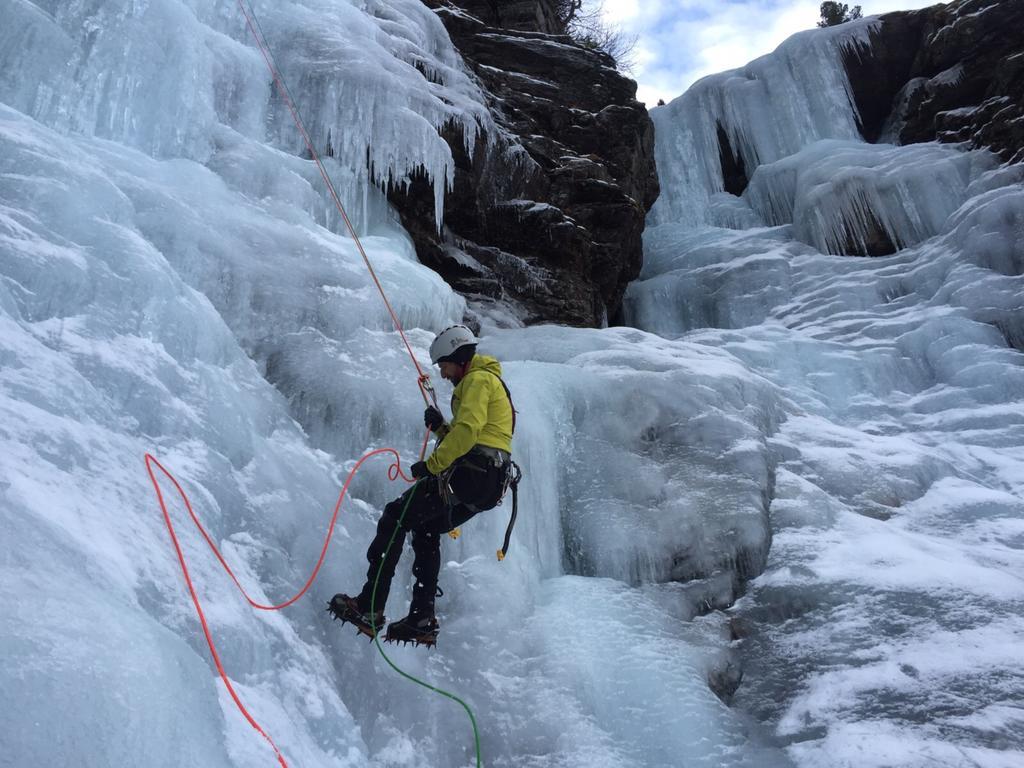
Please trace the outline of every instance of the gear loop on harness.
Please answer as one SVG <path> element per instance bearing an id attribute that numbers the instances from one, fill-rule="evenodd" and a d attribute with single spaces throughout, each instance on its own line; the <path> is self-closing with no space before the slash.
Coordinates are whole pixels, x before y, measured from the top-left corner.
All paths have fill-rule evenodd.
<path id="1" fill-rule="evenodd" d="M 451 519 L 453 508 L 461 503 L 475 512 L 487 511 L 501 505 L 510 490 L 512 491 L 512 509 L 509 522 L 504 536 L 503 545 L 497 552 L 497 558 L 499 562 L 504 560 L 508 552 L 512 535 L 518 512 L 518 487 L 523 475 L 521 468 L 507 453 L 497 452 L 504 456 L 501 466 L 504 472 L 497 501 L 490 507 L 479 508 L 460 499 L 451 487 L 452 478 L 456 471 L 463 470 L 484 473 L 486 469 L 477 466 L 461 457 L 435 478 L 441 498 L 447 509 L 450 529 L 447 535 L 456 540 L 461 534 L 460 528 L 451 528 Z"/>
<path id="2" fill-rule="evenodd" d="M 518 499 L 518 487 L 519 483 L 522 478 L 522 470 L 516 462 L 510 461 L 509 467 L 501 500 L 498 502 L 500 505 L 510 487 L 512 491 L 512 510 L 505 534 L 502 548 L 497 551 L 497 560 L 500 562 L 504 560 L 507 555 L 510 544 L 511 537 L 517 517 Z"/>

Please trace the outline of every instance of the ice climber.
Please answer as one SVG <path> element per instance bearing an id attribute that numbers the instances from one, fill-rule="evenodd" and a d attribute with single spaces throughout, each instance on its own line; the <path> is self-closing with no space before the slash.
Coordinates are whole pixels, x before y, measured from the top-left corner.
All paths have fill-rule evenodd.
<path id="1" fill-rule="evenodd" d="M 408 616 L 387 626 L 386 641 L 434 645 L 440 628 L 434 610 L 440 564 L 440 537 L 452 531 L 480 512 L 496 507 L 513 479 L 513 466 L 510 454 L 515 415 L 508 390 L 501 377 L 501 365 L 495 358 L 476 354 L 477 340 L 469 329 L 458 324 L 439 333 L 430 347 L 431 361 L 440 367 L 441 376 L 455 385 L 451 401 L 452 421 L 446 424 L 442 413 L 431 405 L 425 411 L 424 422 L 437 438 L 435 449 L 427 459 L 411 465 L 411 473 L 418 483 L 385 506 L 367 553 L 368 567 L 366 582 L 356 598 L 340 592 L 331 600 L 329 610 L 336 618 L 354 624 L 359 631 L 371 637 L 385 624 L 384 608 L 407 533 L 411 533 L 414 558 L 412 569 L 415 580 Z M 371 601 L 376 580 L 375 612 L 371 617 Z"/>

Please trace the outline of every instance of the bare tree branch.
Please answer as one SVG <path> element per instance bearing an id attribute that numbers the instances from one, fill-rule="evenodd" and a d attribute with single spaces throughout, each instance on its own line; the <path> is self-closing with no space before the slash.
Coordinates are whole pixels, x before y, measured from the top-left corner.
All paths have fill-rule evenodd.
<path id="1" fill-rule="evenodd" d="M 639 35 L 629 35 L 617 26 L 608 23 L 604 15 L 604 0 L 557 0 L 560 14 L 564 8 L 567 13 L 566 29 L 568 34 L 583 45 L 603 51 L 614 59 L 619 69 L 630 72 L 636 64 L 636 49 Z"/>

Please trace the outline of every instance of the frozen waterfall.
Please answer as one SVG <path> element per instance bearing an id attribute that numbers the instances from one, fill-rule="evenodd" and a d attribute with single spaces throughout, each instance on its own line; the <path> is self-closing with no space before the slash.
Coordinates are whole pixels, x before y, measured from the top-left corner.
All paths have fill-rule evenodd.
<path id="1" fill-rule="evenodd" d="M 482 350 L 501 358 L 520 413 L 514 451 L 526 474 L 510 557 L 495 562 L 508 509 L 478 517 L 445 546 L 438 650 L 394 649 L 401 667 L 467 699 L 480 725 L 485 765 L 534 768 L 839 765 L 1013 764 L 1021 758 L 1024 528 L 1023 181 L 1020 171 L 950 147 L 862 146 L 836 51 L 862 43 L 871 20 L 801 35 L 745 69 L 706 79 L 668 107 L 655 111 L 663 195 L 646 234 L 646 271 L 628 294 L 629 329 L 483 328 Z M 233 1 L 0 0 L 0 542 L 1 760 L 19 766 L 272 766 L 275 759 L 220 686 L 144 470 L 142 454 L 153 451 L 187 486 L 194 505 L 253 596 L 271 601 L 292 595 L 315 562 L 341 479 L 366 449 L 388 445 L 416 458 L 422 411 L 414 373 L 354 247 L 341 228 Z M 458 124 L 470 147 L 491 118 L 438 19 L 417 0 L 258 0 L 253 5 L 301 111 L 331 171 L 421 362 L 434 331 L 461 319 L 466 302 L 421 264 L 375 183 L 427 172 L 439 211 L 454 166 L 438 128 Z M 399 491 L 372 465 L 358 477 L 324 569 L 309 597 L 282 613 L 253 613 L 174 504 L 171 509 L 229 674 L 248 707 L 294 766 L 473 766 L 473 736 L 463 710 L 395 675 L 371 647 L 322 611 L 331 594 L 358 586 L 379 508 Z M 742 197 L 726 193 L 719 164 L 719 125 L 752 176 Z M 837 255 L 881 232 L 900 250 L 877 260 Z M 404 556 L 387 613 L 404 614 L 409 552 Z"/>
<path id="2" fill-rule="evenodd" d="M 725 351 L 776 388 L 783 417 L 766 444 L 776 472 L 769 515 L 773 539 L 766 568 L 731 611 L 745 673 L 732 705 L 768 727 L 776 744 L 799 766 L 1011 766 L 1024 759 L 1024 663 L 1015 651 L 1024 639 L 1024 169 L 1000 166 L 995 156 L 944 145 L 871 145 L 859 140 L 838 54 L 858 47 L 875 20 L 868 19 L 828 30 L 796 34 L 774 53 L 743 68 L 704 79 L 671 104 L 655 110 L 659 172 L 667 191 L 655 206 L 645 237 L 645 270 L 626 296 L 630 322 L 665 338 Z M 749 177 L 745 190 L 726 193 L 719 158 L 739 152 Z"/>

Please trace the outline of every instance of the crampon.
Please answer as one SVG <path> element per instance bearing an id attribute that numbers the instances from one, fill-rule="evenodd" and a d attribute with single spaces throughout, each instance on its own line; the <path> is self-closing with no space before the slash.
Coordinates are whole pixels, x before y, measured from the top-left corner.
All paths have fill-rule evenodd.
<path id="1" fill-rule="evenodd" d="M 385 642 L 407 645 L 410 642 L 417 646 L 423 645 L 432 648 L 436 645 L 439 629 L 439 625 L 435 617 L 429 616 L 418 618 L 411 615 L 389 625 L 385 637 Z"/>
<path id="2" fill-rule="evenodd" d="M 365 613 L 360 610 L 356 599 L 347 595 L 339 593 L 330 601 L 327 610 L 335 620 L 340 620 L 344 623 L 350 623 L 354 625 L 358 632 L 373 640 L 376 635 L 375 626 L 378 632 L 384 625 L 386 620 L 383 612 L 379 611 L 373 617 L 369 612 Z"/>

